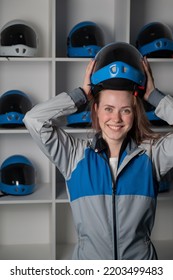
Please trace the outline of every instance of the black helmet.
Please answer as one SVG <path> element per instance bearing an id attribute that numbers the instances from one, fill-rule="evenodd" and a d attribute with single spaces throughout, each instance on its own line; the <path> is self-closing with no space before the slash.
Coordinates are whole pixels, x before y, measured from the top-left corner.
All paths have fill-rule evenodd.
<path id="1" fill-rule="evenodd" d="M 70 57 L 94 57 L 98 51 L 102 48 L 104 44 L 104 40 L 102 31 L 100 27 L 94 22 L 89 21 L 85 21 L 79 23 L 73 27 L 68 36 L 67 41 L 67 55 Z"/>
<path id="2" fill-rule="evenodd" d="M 143 27 L 139 33 L 136 42 L 136 46 L 143 56 L 146 56 L 150 58 L 172 58 L 173 56 L 173 35 L 171 30 L 169 26 L 160 22 L 151 22 Z"/>
<path id="3" fill-rule="evenodd" d="M 107 45 L 101 49 L 98 53 L 95 58 L 96 62 L 95 68 L 93 73 L 91 76 L 91 83 L 93 95 L 103 89 L 128 90 L 134 91 L 135 93 L 139 93 L 140 91 L 144 91 L 145 82 L 146 78 L 142 63 L 142 56 L 138 50 L 133 46 L 127 43 L 123 42 L 116 43 L 112 43 Z"/>
<path id="4" fill-rule="evenodd" d="M 27 111 L 29 111 L 32 107 L 32 103 L 28 95 L 25 93 L 21 91 L 17 90 L 10 90 L 1 95 L 0 100 L 0 126 L 9 127 L 15 127 L 24 126 L 23 119 Z"/>

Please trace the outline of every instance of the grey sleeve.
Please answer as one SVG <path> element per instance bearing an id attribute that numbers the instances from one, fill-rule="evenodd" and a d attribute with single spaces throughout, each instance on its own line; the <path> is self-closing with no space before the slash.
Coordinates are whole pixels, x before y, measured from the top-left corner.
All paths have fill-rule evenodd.
<path id="1" fill-rule="evenodd" d="M 160 181 L 161 178 L 167 174 L 173 167 L 173 134 L 171 133 L 165 136 L 161 137 L 153 146 L 152 144 L 152 160 L 154 164 L 154 167 L 157 180 Z"/>
<path id="2" fill-rule="evenodd" d="M 75 89 L 72 93 L 68 94 L 64 92 L 49 100 L 43 103 L 39 104 L 34 107 L 26 114 L 24 119 L 24 123 L 34 140 L 45 155 L 53 162 L 67 180 L 70 176 L 71 172 L 79 160 L 79 159 L 83 157 L 84 149 L 86 145 L 86 140 L 80 140 L 73 137 L 66 132 L 59 126 L 57 121 L 63 116 L 71 114 L 75 112 L 79 106 L 86 103 L 86 98 L 80 89 Z"/>
<path id="3" fill-rule="evenodd" d="M 152 105 L 155 107 L 157 107 L 159 103 L 165 96 L 165 94 L 161 92 L 161 91 L 156 88 L 151 92 L 151 93 L 147 101 Z"/>
<path id="4" fill-rule="evenodd" d="M 158 181 L 169 171 L 173 168 L 173 134 L 171 133 L 170 133 L 160 138 L 156 143 L 152 145 L 152 158 L 154 165 L 155 170 L 157 179 Z M 157 116 L 171 125 L 173 124 L 173 97 L 169 95 L 166 95 L 161 92 L 157 89 L 155 89 L 151 94 L 148 101 L 151 104 L 156 107 L 155 112 Z"/>
<path id="5" fill-rule="evenodd" d="M 165 175 L 173 168 L 173 134 L 171 133 L 170 133 L 160 138 L 152 147 L 152 158 L 155 168 L 156 176 L 158 181 Z M 155 112 L 157 116 L 171 125 L 173 124 L 173 97 L 169 95 L 166 95 L 159 91 L 159 90 L 155 89 L 150 96 L 149 101 L 150 103 L 156 107 Z"/>
<path id="6" fill-rule="evenodd" d="M 165 121 L 170 125 L 172 125 L 173 123 L 173 97 L 169 95 L 166 95 L 157 89 L 155 89 L 151 94 L 148 100 L 149 103 L 155 107 L 156 107 L 155 112 L 156 115 L 160 118 Z"/>

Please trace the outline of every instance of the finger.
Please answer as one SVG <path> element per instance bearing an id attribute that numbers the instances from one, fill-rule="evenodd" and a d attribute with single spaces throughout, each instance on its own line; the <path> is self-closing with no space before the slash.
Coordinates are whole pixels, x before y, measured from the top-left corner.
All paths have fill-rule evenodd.
<path id="1" fill-rule="evenodd" d="M 153 80 L 153 76 L 151 68 L 149 63 L 146 57 L 144 57 L 143 63 L 144 69 L 147 75 L 148 76 L 150 76 Z"/>
<path id="2" fill-rule="evenodd" d="M 89 64 L 87 65 L 86 72 L 90 74 L 92 74 L 94 68 L 95 62 L 95 60 L 90 60 Z"/>

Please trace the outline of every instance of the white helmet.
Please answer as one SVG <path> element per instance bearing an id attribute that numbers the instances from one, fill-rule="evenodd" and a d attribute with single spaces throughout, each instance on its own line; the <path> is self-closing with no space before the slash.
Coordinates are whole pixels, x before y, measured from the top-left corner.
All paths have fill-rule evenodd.
<path id="1" fill-rule="evenodd" d="M 31 25 L 26 22 L 22 20 L 13 20 L 8 22 L 8 23 L 4 25 L 0 32 L 0 56 L 13 56 L 26 57 L 31 56 L 31 57 L 36 55 L 38 50 L 38 35 L 37 33 Z"/>

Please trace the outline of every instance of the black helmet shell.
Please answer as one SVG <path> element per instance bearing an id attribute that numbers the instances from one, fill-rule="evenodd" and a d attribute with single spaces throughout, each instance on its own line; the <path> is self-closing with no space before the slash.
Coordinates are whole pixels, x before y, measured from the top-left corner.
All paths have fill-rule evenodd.
<path id="1" fill-rule="evenodd" d="M 142 56 L 138 50 L 133 46 L 127 43 L 123 42 L 116 43 L 112 43 L 107 45 L 101 49 L 95 57 L 96 63 L 94 71 L 91 77 L 91 82 L 93 94 L 95 94 L 102 89 L 129 90 L 136 90 L 136 87 L 144 87 L 145 83 L 145 75 L 142 63 Z"/>

